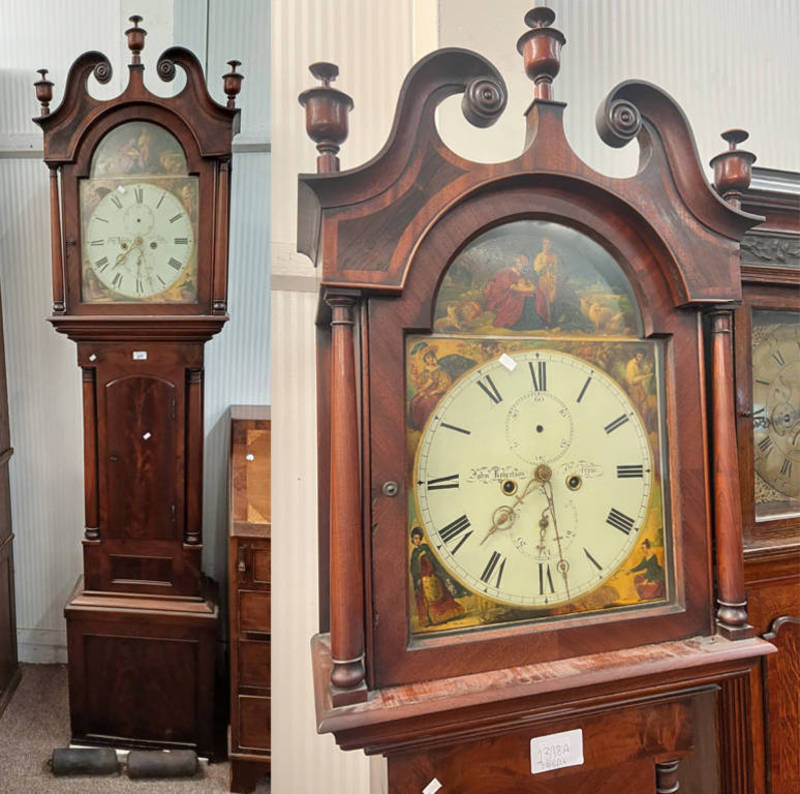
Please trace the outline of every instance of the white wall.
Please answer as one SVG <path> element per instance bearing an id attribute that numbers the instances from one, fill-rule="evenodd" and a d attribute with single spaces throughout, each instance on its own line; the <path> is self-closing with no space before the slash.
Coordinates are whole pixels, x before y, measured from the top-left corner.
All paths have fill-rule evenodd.
<path id="1" fill-rule="evenodd" d="M 273 690 L 273 790 L 277 792 L 343 794 L 382 791 L 382 769 L 359 752 L 339 752 L 330 736 L 315 736 L 308 639 L 317 627 L 316 587 L 315 418 L 313 324 L 316 281 L 310 262 L 295 252 L 296 172 L 315 169 L 315 150 L 305 133 L 297 94 L 313 82 L 304 67 L 315 60 L 333 60 L 342 72 L 336 85 L 354 97 L 350 137 L 341 152 L 342 169 L 358 166 L 378 151 L 388 134 L 400 83 L 414 61 L 434 46 L 465 46 L 486 55 L 500 68 L 510 87 L 510 103 L 498 125 L 488 130 L 471 129 L 459 112 L 460 96 L 447 100 L 438 121 L 445 140 L 463 155 L 486 161 L 499 161 L 520 153 L 524 131 L 522 114 L 532 97 L 532 83 L 525 77 L 515 43 L 525 29 L 522 18 L 532 4 L 526 0 L 404 0 L 304 0 L 273 0 L 272 70 L 274 163 L 271 186 L 273 445 L 273 599 L 273 677 L 280 685 Z M 747 128 L 760 165 L 800 170 L 800 72 L 796 49 L 800 36 L 800 4 L 787 0 L 755 3 L 751 0 L 552 0 L 558 26 L 567 36 L 555 98 L 568 102 L 566 132 L 575 150 L 595 168 L 617 175 L 633 173 L 639 155 L 635 143 L 620 152 L 601 144 L 594 127 L 595 110 L 608 91 L 622 79 L 639 78 L 660 84 L 679 101 L 694 127 L 703 164 L 725 147 L 718 133 L 735 125 Z"/>
<path id="2" fill-rule="evenodd" d="M 242 61 L 245 79 L 238 103 L 242 109 L 242 134 L 236 138 L 233 168 L 229 300 L 230 323 L 206 346 L 204 553 L 204 570 L 220 578 L 225 572 L 227 429 L 223 414 L 231 403 L 268 403 L 269 268 L 268 264 L 269 86 L 268 76 L 269 8 L 267 0 L 207 0 L 122 0 L 113 3 L 106 0 L 0 0 L 0 94 L 4 98 L 0 129 L 0 287 L 2 291 L 11 437 L 15 451 L 10 467 L 19 649 L 22 661 L 65 661 L 63 606 L 82 568 L 80 541 L 83 533 L 81 387 L 74 343 L 56 333 L 46 321 L 51 305 L 48 172 L 41 160 L 41 131 L 29 120 L 39 112 L 32 85 L 38 68 L 47 67 L 55 84 L 53 108 L 61 101 L 67 69 L 79 53 L 93 48 L 107 53 L 115 72 L 111 82 L 103 87 L 91 81 L 96 96 L 109 97 L 119 93 L 127 82 L 128 51 L 123 34 L 132 13 L 142 14 L 148 35 L 143 55 L 149 87 L 165 95 L 183 83 L 165 85 L 154 76 L 158 54 L 174 43 L 190 46 L 207 68 L 214 98 L 225 101 L 221 78 L 231 57 Z"/>

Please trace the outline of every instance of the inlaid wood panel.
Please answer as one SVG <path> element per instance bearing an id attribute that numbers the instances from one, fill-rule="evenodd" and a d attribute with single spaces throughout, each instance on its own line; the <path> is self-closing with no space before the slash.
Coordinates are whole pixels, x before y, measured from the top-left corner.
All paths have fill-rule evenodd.
<path id="1" fill-rule="evenodd" d="M 580 723 L 556 722 L 530 729 L 456 745 L 389 756 L 389 776 L 392 783 L 391 794 L 417 794 L 435 777 L 443 784 L 443 790 L 467 794 L 617 794 L 623 792 L 653 792 L 655 788 L 655 767 L 652 755 L 682 757 L 692 750 L 690 706 L 687 702 L 665 703 L 582 719 Z M 584 765 L 531 775 L 530 738 L 577 727 L 583 730 Z"/>

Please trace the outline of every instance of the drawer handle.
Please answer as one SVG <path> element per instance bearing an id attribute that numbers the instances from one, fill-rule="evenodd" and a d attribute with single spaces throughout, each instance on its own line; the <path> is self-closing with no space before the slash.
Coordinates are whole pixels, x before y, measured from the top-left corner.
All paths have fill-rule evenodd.
<path id="1" fill-rule="evenodd" d="M 238 554 L 237 571 L 240 573 L 245 573 L 247 569 L 245 556 L 247 547 L 243 545 L 239 547 Z"/>

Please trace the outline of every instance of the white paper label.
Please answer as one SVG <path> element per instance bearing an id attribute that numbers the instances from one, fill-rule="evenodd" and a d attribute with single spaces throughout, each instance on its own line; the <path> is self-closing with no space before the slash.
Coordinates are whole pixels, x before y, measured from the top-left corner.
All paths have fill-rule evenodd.
<path id="1" fill-rule="evenodd" d="M 148 355 L 146 351 L 133 351 L 132 356 L 133 360 L 147 360 Z"/>
<path id="2" fill-rule="evenodd" d="M 149 432 L 145 432 L 142 437 L 143 437 L 144 440 L 148 440 L 150 439 L 152 434 L 148 431 Z"/>
<path id="3" fill-rule="evenodd" d="M 510 371 L 512 371 L 517 367 L 517 362 L 511 357 L 508 354 L 504 353 L 499 358 L 500 363 Z"/>
<path id="4" fill-rule="evenodd" d="M 433 778 L 425 787 L 422 791 L 422 794 L 435 794 L 442 788 L 442 784 L 438 780 L 437 778 Z"/>
<path id="5" fill-rule="evenodd" d="M 562 732 L 530 739 L 531 773 L 536 774 L 566 767 L 582 765 L 584 762 L 582 732 L 581 728 L 570 731 Z"/>
<path id="6" fill-rule="evenodd" d="M 96 354 L 92 353 L 89 357 L 89 361 L 94 362 L 97 358 Z"/>

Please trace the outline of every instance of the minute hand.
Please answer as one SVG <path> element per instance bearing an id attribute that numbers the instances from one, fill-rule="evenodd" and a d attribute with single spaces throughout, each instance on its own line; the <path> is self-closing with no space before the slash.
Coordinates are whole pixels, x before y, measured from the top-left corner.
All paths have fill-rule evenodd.
<path id="1" fill-rule="evenodd" d="M 552 487 L 552 483 L 548 477 L 547 479 L 541 482 L 541 486 L 547 500 L 551 515 L 553 520 L 554 534 L 557 545 L 559 557 L 559 561 L 557 567 L 563 578 L 566 592 L 567 599 L 569 599 L 568 570 L 569 566 L 567 562 L 563 557 L 563 553 L 561 543 L 561 539 L 558 527 Z"/>

